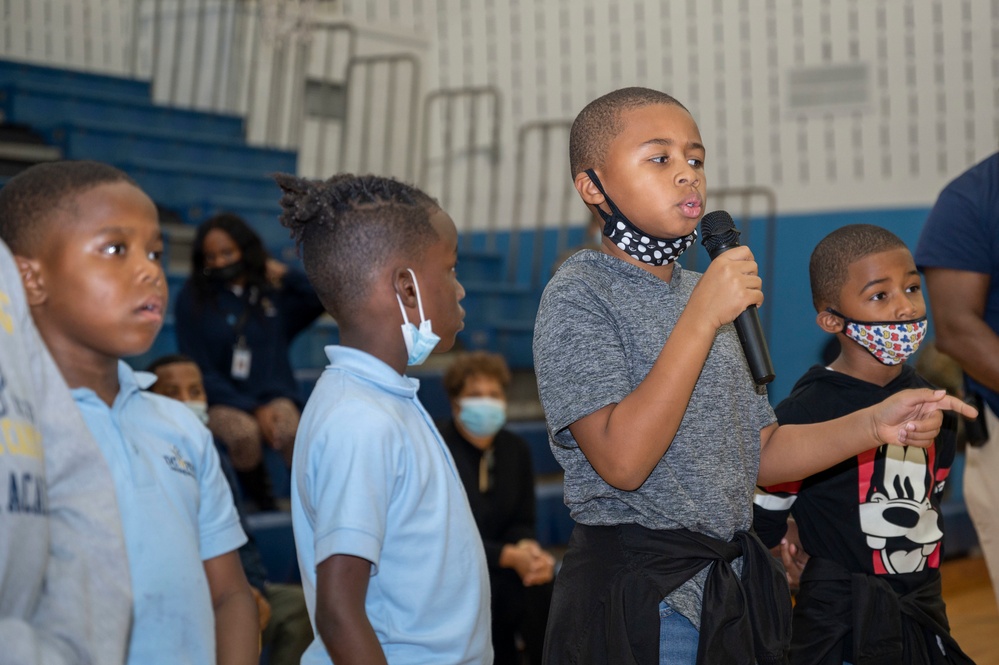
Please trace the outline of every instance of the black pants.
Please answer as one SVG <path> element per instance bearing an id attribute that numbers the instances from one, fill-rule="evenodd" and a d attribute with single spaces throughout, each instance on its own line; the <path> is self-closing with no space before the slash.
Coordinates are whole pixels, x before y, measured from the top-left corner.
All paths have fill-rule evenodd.
<path id="1" fill-rule="evenodd" d="M 518 575 L 513 570 L 503 570 L 490 574 L 492 597 L 492 640 L 495 654 L 494 665 L 540 665 L 543 651 L 543 642 L 553 587 L 552 583 L 524 588 Z M 518 634 L 525 644 L 524 660 L 518 651 L 516 642 Z"/>

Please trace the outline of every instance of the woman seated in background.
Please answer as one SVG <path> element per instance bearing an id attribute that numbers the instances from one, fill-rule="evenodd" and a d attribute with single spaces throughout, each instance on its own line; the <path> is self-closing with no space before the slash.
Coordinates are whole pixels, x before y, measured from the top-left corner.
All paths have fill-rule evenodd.
<path id="1" fill-rule="evenodd" d="M 468 497 L 485 549 L 492 592 L 492 635 L 496 665 L 520 665 L 523 661 L 518 654 L 517 636 L 523 640 L 528 663 L 540 664 L 544 634 L 551 594 L 554 560 L 536 541 L 534 476 L 528 444 L 522 438 L 502 428 L 506 421 L 506 392 L 511 382 L 511 374 L 502 356 L 483 351 L 460 355 L 444 373 L 444 386 L 452 407 L 452 420 L 440 424 L 439 429 L 451 452 Z"/>
<path id="2" fill-rule="evenodd" d="M 323 308 L 304 274 L 267 257 L 261 239 L 242 218 L 225 212 L 209 219 L 198 228 L 192 251 L 192 273 L 177 297 L 175 308 L 178 350 L 194 359 L 203 373 L 209 408 L 209 428 L 224 444 L 248 497 L 262 510 L 274 509 L 274 499 L 262 455 L 265 444 L 279 451 L 289 465 L 303 401 L 289 360 L 289 347 L 294 337 L 323 313 Z"/>

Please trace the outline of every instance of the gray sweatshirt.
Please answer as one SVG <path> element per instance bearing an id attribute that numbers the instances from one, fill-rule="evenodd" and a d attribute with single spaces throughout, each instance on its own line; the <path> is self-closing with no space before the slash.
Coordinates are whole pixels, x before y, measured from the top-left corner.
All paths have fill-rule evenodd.
<path id="1" fill-rule="evenodd" d="M 31 320 L 18 270 L 6 245 L 0 242 L 0 665 L 82 664 L 115 665 L 124 661 L 131 610 L 131 593 L 121 525 L 111 477 L 101 452 L 90 435 L 62 377 Z"/>

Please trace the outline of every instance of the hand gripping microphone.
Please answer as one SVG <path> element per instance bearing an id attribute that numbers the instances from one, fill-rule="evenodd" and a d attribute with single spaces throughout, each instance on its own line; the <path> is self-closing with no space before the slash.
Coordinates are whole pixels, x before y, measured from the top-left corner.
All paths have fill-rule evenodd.
<path id="1" fill-rule="evenodd" d="M 759 385 L 767 384 L 776 378 L 767 344 L 762 329 L 756 305 L 751 305 L 735 319 L 734 324 L 755 383 Z M 725 211 L 715 211 L 705 215 L 701 221 L 702 243 L 712 260 L 727 250 L 739 246 L 738 236 L 740 232 L 736 229 L 731 215 Z"/>

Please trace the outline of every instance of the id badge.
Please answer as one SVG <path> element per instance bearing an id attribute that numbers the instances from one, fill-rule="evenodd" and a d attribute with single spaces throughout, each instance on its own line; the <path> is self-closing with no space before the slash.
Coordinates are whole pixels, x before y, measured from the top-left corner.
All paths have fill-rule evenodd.
<path id="1" fill-rule="evenodd" d="M 251 365 L 252 355 L 251 351 L 246 344 L 244 338 L 241 338 L 233 348 L 231 371 L 231 376 L 235 379 L 244 380 L 249 377 Z"/>

